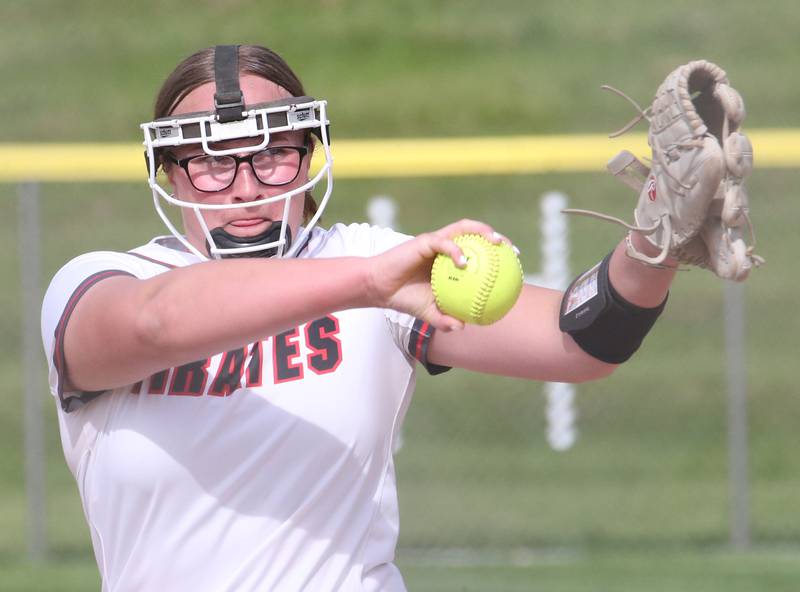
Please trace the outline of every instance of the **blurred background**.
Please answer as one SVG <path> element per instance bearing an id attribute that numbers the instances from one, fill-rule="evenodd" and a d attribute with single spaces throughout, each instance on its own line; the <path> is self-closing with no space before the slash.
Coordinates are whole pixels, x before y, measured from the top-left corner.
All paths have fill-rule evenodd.
<path id="1" fill-rule="evenodd" d="M 402 518 L 398 558 L 410 590 L 678 591 L 796 590 L 800 575 L 800 403 L 795 369 L 800 322 L 793 312 L 797 290 L 798 168 L 761 168 L 757 167 L 748 183 L 759 251 L 768 261 L 745 285 L 745 365 L 737 386 L 747 390 L 746 490 L 738 492 L 746 507 L 746 537 L 732 540 L 734 490 L 730 476 L 723 283 L 704 270 L 680 273 L 663 316 L 636 357 L 607 380 L 578 386 L 572 403 L 574 444 L 557 451 L 549 443 L 546 385 L 455 371 L 434 378 L 421 373 L 396 457 Z M 508 137 L 559 134 L 604 134 L 619 128 L 635 114 L 626 102 L 598 89 L 607 82 L 647 105 L 668 71 L 692 59 L 704 58 L 723 66 L 748 105 L 744 129 L 798 128 L 797 35 L 800 13 L 793 0 L 647 3 L 625 0 L 589 1 L 455 0 L 257 2 L 250 0 L 106 0 L 3 0 L 0 4 L 0 143 L 140 143 L 139 123 L 150 120 L 155 92 L 177 62 L 197 49 L 220 43 L 259 43 L 279 51 L 301 76 L 309 94 L 328 100 L 333 140 L 363 139 Z M 31 555 L 24 447 L 23 303 L 42 297 L 22 290 L 21 185 L 0 183 L 0 272 L 6 280 L 0 294 L 0 399 L 0 590 L 92 590 L 100 587 L 76 486 L 63 460 L 53 402 L 46 389 L 46 368 L 41 355 L 39 387 L 45 425 L 44 549 Z M 553 190 L 565 194 L 571 204 L 629 218 L 636 196 L 603 171 L 602 162 L 595 172 L 419 177 L 339 179 L 322 223 L 366 221 L 371 197 L 391 196 L 398 230 L 418 234 L 465 216 L 485 220 L 510 237 L 519 248 L 526 273 L 542 272 L 540 196 Z M 166 231 L 154 213 L 143 165 L 140 181 L 39 183 L 42 288 L 67 259 L 89 250 L 126 250 Z M 567 261 L 573 275 L 595 263 L 622 237 L 616 227 L 584 219 L 570 219 Z M 608 141 L 608 158 L 629 145 L 624 138 Z"/>

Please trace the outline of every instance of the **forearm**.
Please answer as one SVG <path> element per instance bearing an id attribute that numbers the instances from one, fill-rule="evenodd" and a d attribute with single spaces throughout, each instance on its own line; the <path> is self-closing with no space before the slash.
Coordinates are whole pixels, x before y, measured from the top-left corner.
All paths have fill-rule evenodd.
<path id="1" fill-rule="evenodd" d="M 581 349 L 570 337 L 559 329 L 559 311 L 563 293 L 558 291 L 531 285 L 525 285 L 516 304 L 506 316 L 496 323 L 484 326 L 467 325 L 463 331 L 452 333 L 439 332 L 435 333 L 428 350 L 428 360 L 436 364 L 457 367 L 479 372 L 544 381 L 567 382 L 582 382 L 608 376 L 616 367 L 594 358 Z"/>
<path id="2" fill-rule="evenodd" d="M 160 370 L 198 360 L 266 338 L 333 311 L 374 305 L 365 260 L 356 258 L 311 260 L 271 260 L 245 259 L 208 262 L 174 270 L 146 280 L 121 277 L 106 279 L 90 289 L 79 301 L 69 321 L 64 339 L 69 384 L 84 390 L 101 390 L 128 384 Z"/>
<path id="3" fill-rule="evenodd" d="M 609 280 L 616 291 L 626 300 L 632 304 L 644 308 L 654 308 L 660 305 L 666 297 L 677 268 L 677 261 L 668 258 L 663 264 L 663 268 L 649 266 L 633 259 L 626 254 L 626 245 L 623 239 L 616 248 L 609 263 Z M 649 255 L 656 255 L 659 250 L 634 231 L 631 236 L 634 245 L 639 251 Z"/>
<path id="4" fill-rule="evenodd" d="M 371 305 L 366 278 L 364 260 L 358 257 L 314 260 L 259 260 L 247 259 L 210 262 L 177 270 L 149 280 L 147 303 L 142 316 L 151 345 L 164 356 L 197 359 L 273 335 L 333 311 Z"/>

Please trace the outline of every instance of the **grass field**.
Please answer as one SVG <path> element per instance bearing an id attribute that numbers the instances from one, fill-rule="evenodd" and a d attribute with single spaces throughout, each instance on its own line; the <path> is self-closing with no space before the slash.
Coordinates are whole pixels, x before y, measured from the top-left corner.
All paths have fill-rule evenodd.
<path id="1" fill-rule="evenodd" d="M 570 452 L 556 454 L 545 445 L 542 385 L 460 372 L 420 379 L 397 458 L 402 520 L 399 558 L 411 590 L 698 591 L 795 590 L 800 572 L 800 459 L 796 454 L 800 408 L 794 368 L 800 322 L 791 312 L 795 306 L 799 171 L 757 169 L 748 183 L 761 252 L 769 261 L 746 286 L 752 528 L 756 550 L 745 554 L 728 551 L 729 504 L 721 283 L 703 271 L 686 272 L 676 282 L 667 311 L 641 352 L 610 379 L 578 388 L 580 440 Z M 620 0 L 605 2 L 443 1 L 266 3 L 237 0 L 156 2 L 9 0 L 0 9 L 0 76 L 8 82 L 0 96 L 0 141 L 138 141 L 138 123 L 149 117 L 154 91 L 173 63 L 199 46 L 250 39 L 277 48 L 301 72 L 308 90 L 330 100 L 334 137 L 463 136 L 596 132 L 615 130 L 632 115 L 626 103 L 596 90 L 609 82 L 645 103 L 668 70 L 688 59 L 704 56 L 723 65 L 747 100 L 749 126 L 796 127 L 800 88 L 795 72 L 800 11 L 788 0 L 765 3 L 681 1 L 655 6 Z M 100 587 L 76 490 L 63 462 L 52 403 L 47 403 L 48 529 L 52 558 L 44 565 L 26 564 L 19 342 L 20 334 L 15 186 L 0 186 L 0 274 L 9 279 L 0 294 L 0 377 L 5 386 L 0 427 L 0 590 L 86 590 Z M 540 269 L 537 197 L 553 188 L 567 193 L 573 205 L 629 216 L 633 194 L 600 174 L 339 181 L 325 221 L 363 220 L 367 198 L 386 193 L 399 201 L 399 228 L 414 234 L 465 216 L 490 221 L 518 244 L 526 272 Z M 70 257 L 91 249 L 127 249 L 164 230 L 153 213 L 144 179 L 138 184 L 50 184 L 42 187 L 44 273 L 47 278 Z M 582 219 L 571 220 L 571 263 L 574 273 L 591 265 L 620 238 L 616 228 Z M 625 139 L 609 141 L 609 156 L 625 146 Z"/>
<path id="2" fill-rule="evenodd" d="M 695 592 L 750 592 L 764 590 L 772 592 L 794 592 L 800 573 L 796 553 L 775 549 L 744 554 L 710 550 L 701 553 L 680 551 L 645 551 L 592 553 L 569 551 L 532 552 L 516 550 L 497 556 L 465 553 L 457 550 L 432 557 L 428 554 L 399 562 L 409 590 L 416 592 L 484 592 L 488 590 L 507 592 L 669 592 L 677 590 L 691 590 Z M 48 592 L 56 589 L 60 592 L 79 592 L 100 587 L 95 566 L 87 562 L 55 561 L 43 566 L 17 563 L 7 568 L 0 564 L 4 592 Z"/>

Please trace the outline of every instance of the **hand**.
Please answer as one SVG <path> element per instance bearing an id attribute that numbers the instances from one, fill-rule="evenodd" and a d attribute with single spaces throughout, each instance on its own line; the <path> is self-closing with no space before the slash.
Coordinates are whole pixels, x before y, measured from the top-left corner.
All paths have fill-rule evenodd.
<path id="1" fill-rule="evenodd" d="M 463 328 L 463 322 L 440 311 L 436 305 L 430 283 L 431 268 L 437 253 L 448 254 L 459 267 L 466 265 L 462 251 L 453 240 L 456 236 L 466 233 L 479 234 L 496 245 L 506 239 L 494 231 L 489 225 L 476 221 L 464 219 L 435 231 L 422 234 L 386 252 L 369 259 L 370 299 L 376 306 L 398 310 L 428 322 L 438 330 L 449 331 Z"/>

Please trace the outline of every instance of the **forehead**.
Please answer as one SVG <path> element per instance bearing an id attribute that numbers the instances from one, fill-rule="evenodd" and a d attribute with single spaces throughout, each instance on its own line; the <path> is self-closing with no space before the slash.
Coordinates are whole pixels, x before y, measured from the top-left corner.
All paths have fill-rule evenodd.
<path id="1" fill-rule="evenodd" d="M 245 106 L 287 98 L 292 96 L 287 90 L 271 81 L 256 75 L 245 74 L 240 77 L 240 87 L 244 96 Z M 215 83 L 209 82 L 194 89 L 181 100 L 171 113 L 176 115 L 214 110 L 214 95 L 216 91 Z"/>

